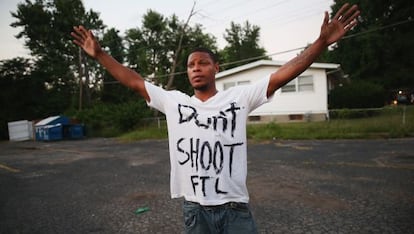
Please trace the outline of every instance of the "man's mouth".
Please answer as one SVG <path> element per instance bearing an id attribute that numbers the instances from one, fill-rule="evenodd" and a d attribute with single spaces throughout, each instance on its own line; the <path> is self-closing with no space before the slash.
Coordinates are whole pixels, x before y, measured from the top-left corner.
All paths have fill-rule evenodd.
<path id="1" fill-rule="evenodd" d="M 194 81 L 199 81 L 203 79 L 203 76 L 195 76 L 191 79 Z"/>

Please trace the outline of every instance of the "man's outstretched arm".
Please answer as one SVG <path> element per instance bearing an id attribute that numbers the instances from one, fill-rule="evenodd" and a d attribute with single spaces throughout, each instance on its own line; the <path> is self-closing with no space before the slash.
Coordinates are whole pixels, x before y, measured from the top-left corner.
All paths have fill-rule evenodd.
<path id="1" fill-rule="evenodd" d="M 109 73 L 122 84 L 132 89 L 138 93 L 144 98 L 148 101 L 150 101 L 149 96 L 145 88 L 144 80 L 141 75 L 130 69 L 121 64 L 112 57 L 102 50 L 98 42 L 91 31 L 87 29 L 82 26 L 77 26 L 79 27 L 74 27 L 74 32 L 70 33 L 74 38 L 74 43 L 81 47 L 88 55 L 95 59 L 103 66 L 104 66 Z"/>
<path id="2" fill-rule="evenodd" d="M 328 12 L 325 12 L 325 17 L 321 29 L 320 35 L 316 41 L 299 55 L 284 65 L 274 73 L 271 75 L 267 92 L 267 97 L 270 97 L 278 89 L 305 71 L 316 59 L 328 46 L 342 38 L 345 34 L 348 31 L 357 24 L 357 18 L 360 13 L 356 5 L 351 6 L 345 3 L 331 20 L 329 18 Z"/>

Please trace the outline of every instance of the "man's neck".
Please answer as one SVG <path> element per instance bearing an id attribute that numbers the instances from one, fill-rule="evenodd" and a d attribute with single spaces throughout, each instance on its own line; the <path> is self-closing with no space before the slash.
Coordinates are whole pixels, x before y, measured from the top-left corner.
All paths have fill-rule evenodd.
<path id="1" fill-rule="evenodd" d="M 214 88 L 214 89 L 202 91 L 200 90 L 194 90 L 194 96 L 198 99 L 203 102 L 207 101 L 208 99 L 212 97 L 218 92 L 217 89 Z"/>

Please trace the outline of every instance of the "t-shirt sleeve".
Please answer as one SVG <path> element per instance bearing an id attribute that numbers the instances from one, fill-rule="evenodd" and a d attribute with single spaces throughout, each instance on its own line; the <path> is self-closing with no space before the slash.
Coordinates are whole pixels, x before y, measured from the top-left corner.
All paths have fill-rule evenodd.
<path id="1" fill-rule="evenodd" d="M 267 76 L 254 83 L 247 86 L 246 87 L 244 95 L 245 95 L 248 100 L 249 105 L 250 109 L 249 112 L 252 111 L 257 108 L 263 104 L 268 102 L 271 101 L 271 100 L 273 96 L 272 95 L 269 99 L 267 96 L 267 89 L 269 84 L 270 76 Z"/>
<path id="2" fill-rule="evenodd" d="M 145 82 L 145 87 L 150 98 L 150 99 L 149 103 L 147 100 L 147 105 L 160 111 L 165 114 L 165 106 L 164 104 L 167 99 L 167 91 L 146 81 Z"/>

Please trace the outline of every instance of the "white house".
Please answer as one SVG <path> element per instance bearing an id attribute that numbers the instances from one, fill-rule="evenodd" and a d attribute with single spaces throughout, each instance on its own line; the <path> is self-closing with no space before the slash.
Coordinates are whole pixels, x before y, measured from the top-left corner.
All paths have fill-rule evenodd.
<path id="1" fill-rule="evenodd" d="M 334 75 L 337 75 L 341 73 L 340 65 L 328 63 L 313 63 L 309 68 L 296 78 L 275 92 L 274 96 L 272 101 L 258 108 L 251 113 L 249 117 L 249 122 L 258 121 L 268 122 L 271 121 L 281 122 L 296 121 L 323 121 L 327 119 L 328 115 L 328 93 L 334 83 L 328 79 L 335 79 Z M 285 62 L 266 60 L 261 60 L 247 64 L 221 72 L 216 75 L 216 85 L 218 90 L 224 90 L 233 86 L 250 84 L 264 77 L 268 76 L 282 66 Z"/>

